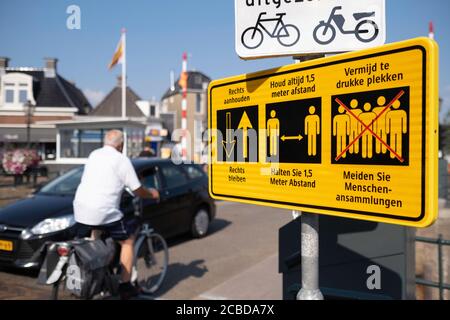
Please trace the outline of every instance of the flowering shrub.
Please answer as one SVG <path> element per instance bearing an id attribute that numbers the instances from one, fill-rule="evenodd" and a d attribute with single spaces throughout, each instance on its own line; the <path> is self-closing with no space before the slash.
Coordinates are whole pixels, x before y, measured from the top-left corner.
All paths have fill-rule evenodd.
<path id="1" fill-rule="evenodd" d="M 8 151 L 3 154 L 2 164 L 4 169 L 7 174 L 20 175 L 24 174 L 27 169 L 38 164 L 40 160 L 39 156 L 35 150 L 27 149 L 17 149 L 12 151 Z"/>

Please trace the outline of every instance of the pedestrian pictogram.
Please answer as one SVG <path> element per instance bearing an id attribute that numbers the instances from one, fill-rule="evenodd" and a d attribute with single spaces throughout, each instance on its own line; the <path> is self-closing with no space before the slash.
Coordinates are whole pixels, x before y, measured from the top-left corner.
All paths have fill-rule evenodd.
<path id="1" fill-rule="evenodd" d="M 372 136 L 374 125 L 374 120 L 378 117 L 373 111 L 372 113 L 372 108 L 370 103 L 364 103 L 364 111 L 360 115 L 359 119 L 361 124 L 359 130 L 362 134 L 361 140 L 362 144 L 362 148 L 361 153 L 362 158 L 372 158 L 373 154 L 373 136 Z M 356 143 L 356 140 L 350 144 Z M 371 129 L 369 133 L 369 128 Z M 374 134 L 374 136 L 379 137 Z M 383 140 L 378 140 L 381 141 Z"/>
<path id="2" fill-rule="evenodd" d="M 408 165 L 408 145 L 409 141 L 408 130 L 408 113 L 409 87 L 396 89 L 391 89 L 379 91 L 363 92 L 347 95 L 333 97 L 333 137 L 336 142 L 332 144 L 333 156 L 332 163 L 394 165 Z M 390 102 L 386 104 L 386 97 L 390 97 Z M 349 105 L 344 101 L 350 101 Z M 400 109 L 403 100 L 404 104 Z M 363 107 L 359 108 L 362 103 Z"/>
<path id="3" fill-rule="evenodd" d="M 304 131 L 308 138 L 308 156 L 317 156 L 317 138 L 321 131 L 320 122 L 320 117 L 316 113 L 316 107 L 312 105 L 309 109 L 309 115 L 305 119 L 305 129 Z"/>
<path id="4" fill-rule="evenodd" d="M 383 153 L 384 155 L 387 151 L 387 148 L 385 144 L 381 143 L 382 140 L 383 141 L 387 141 L 387 137 L 386 118 L 381 116 L 378 120 L 378 121 L 375 132 L 381 139 L 381 141 L 377 138 L 375 142 L 376 146 L 375 151 L 378 154 Z M 373 108 L 373 111 L 377 116 L 384 112 L 385 107 L 386 103 L 386 99 L 384 96 L 380 96 L 377 100 L 377 107 Z"/>
<path id="5" fill-rule="evenodd" d="M 347 137 L 350 133 L 350 117 L 345 113 L 345 109 L 342 105 L 338 109 L 339 114 L 333 117 L 333 134 L 336 138 L 336 155 L 345 158 L 347 153 L 346 154 L 347 146 Z"/>
<path id="6" fill-rule="evenodd" d="M 209 126 L 212 130 L 209 175 L 209 190 L 212 198 L 272 206 L 300 211 L 416 227 L 427 227 L 437 218 L 437 199 L 438 101 L 437 44 L 428 38 L 420 38 L 368 50 L 344 54 L 291 65 L 271 70 L 214 81 L 209 86 Z M 348 13 L 342 13 L 347 19 Z"/>
<path id="7" fill-rule="evenodd" d="M 357 117 L 361 114 L 362 110 L 358 109 L 359 104 L 358 100 L 354 99 L 351 100 L 350 105 L 353 114 L 354 114 L 356 118 L 353 118 L 349 117 L 350 125 L 350 141 L 355 141 L 360 131 L 360 124 L 358 120 L 357 121 Z M 350 154 L 358 154 L 359 152 L 359 143 L 358 143 L 351 145 L 349 149 Z M 346 109 L 342 107 L 341 111 L 343 111 L 339 113 L 343 113 Z M 341 152 L 343 150 L 342 146 L 341 148 Z"/>
<path id="8" fill-rule="evenodd" d="M 400 100 L 396 100 L 392 105 L 392 110 L 387 113 L 385 122 L 386 124 L 386 132 L 390 137 L 390 155 L 392 159 L 396 157 L 401 161 L 403 161 L 402 154 L 402 139 L 403 135 L 408 133 L 407 121 L 407 114 L 404 110 L 400 110 L 401 104 Z"/>
<path id="9" fill-rule="evenodd" d="M 270 118 L 267 122 L 267 134 L 269 138 L 269 156 L 277 156 L 278 152 L 278 143 L 280 135 L 280 122 L 278 118 L 276 118 L 276 112 L 277 111 L 273 110 L 270 113 Z M 283 142 L 286 138 L 285 135 L 284 137 L 283 135 Z"/>

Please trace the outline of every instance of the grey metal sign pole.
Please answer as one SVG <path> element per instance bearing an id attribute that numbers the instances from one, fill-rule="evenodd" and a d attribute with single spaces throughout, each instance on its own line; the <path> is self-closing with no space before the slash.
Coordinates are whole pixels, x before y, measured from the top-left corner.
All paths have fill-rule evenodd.
<path id="1" fill-rule="evenodd" d="M 301 270 L 302 286 L 297 295 L 297 300 L 323 300 L 324 298 L 319 287 L 319 216 L 316 214 L 301 212 Z"/>
<path id="2" fill-rule="evenodd" d="M 301 221 L 301 248 L 302 260 L 301 264 L 302 272 L 302 287 L 297 295 L 297 300 L 323 300 L 323 296 L 319 288 L 319 215 L 313 213 L 303 212 L 299 212 Z M 293 57 L 299 63 L 324 57 L 324 54 L 315 54 L 317 55 L 312 55 L 300 57 Z"/>
<path id="3" fill-rule="evenodd" d="M 319 288 L 319 216 L 316 214 L 304 212 L 298 212 L 301 220 L 301 270 L 302 286 L 297 295 L 297 300 L 325 300 Z M 324 54 L 315 54 L 317 55 L 312 55 L 300 57 L 293 57 L 299 63 L 324 57 Z"/>

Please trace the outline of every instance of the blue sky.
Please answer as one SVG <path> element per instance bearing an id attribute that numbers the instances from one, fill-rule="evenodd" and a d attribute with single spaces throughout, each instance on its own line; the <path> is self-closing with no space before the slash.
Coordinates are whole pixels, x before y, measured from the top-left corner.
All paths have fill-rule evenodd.
<path id="1" fill-rule="evenodd" d="M 188 68 L 202 71 L 213 79 L 255 71 L 292 63 L 291 58 L 276 58 L 253 61 L 240 61 L 234 50 L 234 0 L 163 0 L 134 0 L 124 1 L 102 0 L 0 0 L 0 56 L 7 56 L 11 58 L 10 66 L 43 66 L 43 57 L 59 57 L 59 72 L 66 78 L 75 82 L 87 95 L 94 104 L 112 89 L 120 72 L 120 67 L 108 72 L 107 66 L 117 45 L 122 27 L 127 28 L 128 83 L 142 98 L 161 97 L 169 85 L 169 72 L 174 69 L 176 76 L 180 72 L 182 51 L 190 53 Z M 450 0 L 386 0 L 387 6 L 387 43 L 428 35 L 428 22 L 433 20 L 436 30 L 436 39 L 440 46 L 440 94 L 444 100 L 445 109 L 450 111 Z M 67 30 L 66 25 L 66 7 L 76 3 L 81 9 L 81 30 Z"/>

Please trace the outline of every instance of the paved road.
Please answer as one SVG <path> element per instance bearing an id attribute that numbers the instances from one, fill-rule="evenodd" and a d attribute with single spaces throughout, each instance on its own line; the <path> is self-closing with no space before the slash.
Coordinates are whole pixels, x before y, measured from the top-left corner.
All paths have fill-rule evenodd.
<path id="1" fill-rule="evenodd" d="M 281 284 L 276 275 L 276 257 L 278 250 L 278 229 L 292 219 L 289 211 L 225 202 L 218 202 L 218 211 L 217 218 L 211 226 L 211 232 L 206 238 L 197 240 L 184 237 L 170 241 L 170 260 L 167 278 L 163 286 L 157 294 L 156 298 L 163 299 L 213 299 L 223 297 L 241 299 L 264 298 L 281 298 Z M 0 269 L 0 299 L 46 299 L 50 294 L 48 289 L 36 285 L 36 273 L 24 272 Z M 235 287 L 236 296 L 232 296 Z"/>

